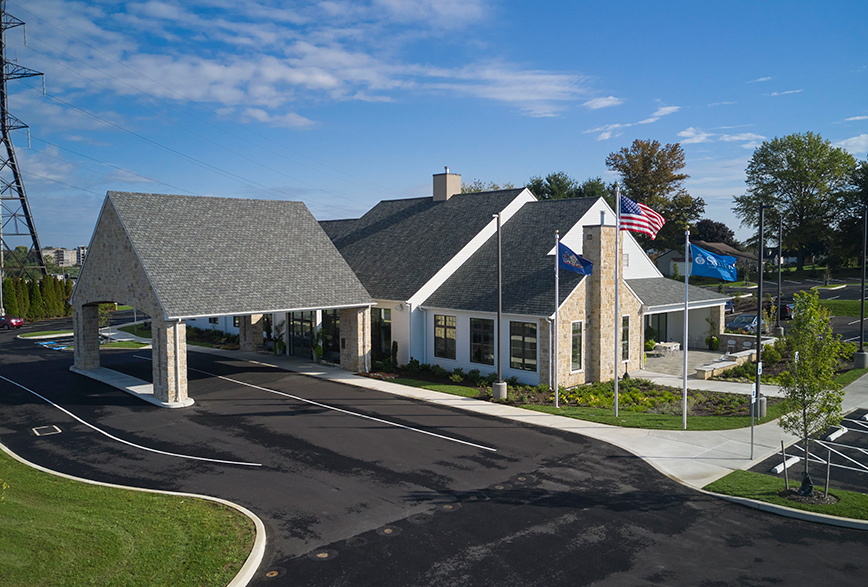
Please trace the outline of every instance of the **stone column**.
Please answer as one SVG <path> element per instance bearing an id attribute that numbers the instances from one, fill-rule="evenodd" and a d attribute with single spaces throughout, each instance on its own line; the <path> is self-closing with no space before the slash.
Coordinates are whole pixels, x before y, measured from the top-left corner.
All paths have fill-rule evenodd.
<path id="1" fill-rule="evenodd" d="M 73 313 L 74 343 L 74 368 L 82 370 L 88 370 L 100 368 L 99 345 L 99 321 L 97 305 L 85 305 L 74 308 Z"/>
<path id="2" fill-rule="evenodd" d="M 615 315 L 615 269 L 614 264 L 615 226 L 584 226 L 583 256 L 593 262 L 593 271 L 589 278 L 587 290 L 587 317 L 586 365 L 589 381 L 605 381 L 612 380 L 614 371 L 614 348 L 616 332 Z M 617 326 L 617 335 L 620 339 L 620 320 Z M 631 323 L 631 328 L 642 327 Z M 623 315 L 625 308 L 620 308 Z M 622 283 L 620 294 L 624 288 Z"/>
<path id="3" fill-rule="evenodd" d="M 187 385 L 186 326 L 184 322 L 154 320 L 152 322 L 152 364 L 153 388 L 156 399 L 167 403 L 182 402 L 188 398 Z"/>
<path id="4" fill-rule="evenodd" d="M 239 345 L 241 351 L 254 352 L 263 345 L 263 315 L 258 314 L 247 316 L 241 316 L 239 320 Z"/>
<path id="5" fill-rule="evenodd" d="M 340 309 L 340 354 L 341 368 L 350 371 L 357 372 L 364 371 L 370 368 L 371 337 L 371 326 L 370 307 L 362 308 L 348 308 Z"/>

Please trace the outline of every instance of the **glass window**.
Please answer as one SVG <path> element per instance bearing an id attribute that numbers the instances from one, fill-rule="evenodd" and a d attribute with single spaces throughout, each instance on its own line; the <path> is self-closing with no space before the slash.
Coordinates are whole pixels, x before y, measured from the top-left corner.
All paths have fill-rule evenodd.
<path id="1" fill-rule="evenodd" d="M 582 362 L 582 330 L 583 326 L 582 322 L 572 322 L 572 331 L 571 336 L 572 340 L 571 359 L 571 371 L 579 371 L 583 369 Z"/>
<path id="2" fill-rule="evenodd" d="M 479 363 L 489 365 L 494 365 L 495 360 L 494 351 L 494 320 L 490 319 L 470 318 L 470 333 L 471 337 L 470 348 L 470 361 L 474 363 Z"/>
<path id="3" fill-rule="evenodd" d="M 321 327 L 322 331 L 322 344 L 327 360 L 339 361 L 340 351 L 340 314 L 338 309 L 331 310 L 323 310 Z"/>
<path id="4" fill-rule="evenodd" d="M 436 357 L 452 359 L 456 359 L 456 320 L 455 316 L 441 315 L 434 315 L 434 353 Z"/>
<path id="5" fill-rule="evenodd" d="M 240 317 L 238 316 L 234 316 L 233 319 L 233 326 L 235 327 L 239 327 L 240 325 Z"/>
<path id="6" fill-rule="evenodd" d="M 621 336 L 622 354 L 622 361 L 629 361 L 629 316 L 622 316 L 622 332 Z"/>
<path id="7" fill-rule="evenodd" d="M 372 329 L 371 333 L 372 339 L 372 352 L 374 360 L 381 361 L 391 356 L 391 309 L 375 307 L 371 309 L 371 315 Z"/>
<path id="8" fill-rule="evenodd" d="M 208 320 L 209 324 L 218 324 L 218 318 L 216 317 L 210 317 Z"/>
<path id="9" fill-rule="evenodd" d="M 516 369 L 535 371 L 537 370 L 537 326 L 535 323 L 517 322 L 510 322 L 510 367 Z"/>

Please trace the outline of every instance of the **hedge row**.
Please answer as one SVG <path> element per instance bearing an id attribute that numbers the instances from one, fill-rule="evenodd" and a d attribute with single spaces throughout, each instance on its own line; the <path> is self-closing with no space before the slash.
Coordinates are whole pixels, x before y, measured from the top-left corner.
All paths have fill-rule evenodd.
<path id="1" fill-rule="evenodd" d="M 3 281 L 3 304 L 6 315 L 24 318 L 31 322 L 49 318 L 70 316 L 72 312 L 69 302 L 72 292 L 72 283 L 68 281 L 62 281 L 50 276 L 37 280 L 7 277 Z"/>

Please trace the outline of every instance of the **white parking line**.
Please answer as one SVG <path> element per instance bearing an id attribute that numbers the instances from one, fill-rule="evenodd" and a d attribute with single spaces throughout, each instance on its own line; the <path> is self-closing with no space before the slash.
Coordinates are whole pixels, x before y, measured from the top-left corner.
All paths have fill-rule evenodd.
<path id="1" fill-rule="evenodd" d="M 788 283 L 797 284 L 801 284 L 801 282 L 800 281 L 790 280 L 786 280 L 785 278 L 784 282 Z"/>
<path id="2" fill-rule="evenodd" d="M 837 296 L 832 296 L 828 298 L 825 298 L 828 300 L 832 300 L 840 298 L 840 295 L 835 295 Z"/>
<path id="3" fill-rule="evenodd" d="M 848 326 L 860 323 L 861 321 L 862 320 L 857 320 L 848 323 Z M 868 319 L 867 317 L 866 319 Z"/>
<path id="4" fill-rule="evenodd" d="M 223 464 L 248 466 L 261 467 L 261 463 L 242 462 L 208 458 L 169 452 L 151 448 L 130 442 L 117 437 L 91 424 L 80 418 L 66 409 L 58 405 L 36 392 L 20 384 L 0 375 L 1 379 L 18 387 L 32 394 L 58 409 L 82 424 L 115 441 L 135 448 L 164 455 L 175 457 L 209 462 Z"/>
<path id="5" fill-rule="evenodd" d="M 453 442 L 470 446 L 484 450 L 493 452 L 497 452 L 497 449 L 442 435 L 382 419 L 332 406 L 297 396 L 223 376 L 201 370 L 188 367 L 188 370 L 194 371 L 231 382 L 290 398 L 299 401 L 327 409 L 396 427 Z"/>

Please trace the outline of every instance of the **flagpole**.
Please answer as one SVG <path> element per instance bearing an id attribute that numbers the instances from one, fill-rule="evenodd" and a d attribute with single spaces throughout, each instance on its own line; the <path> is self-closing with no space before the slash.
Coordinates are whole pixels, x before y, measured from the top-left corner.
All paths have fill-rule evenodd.
<path id="1" fill-rule="evenodd" d="M 614 416 L 617 418 L 619 414 L 619 394 L 618 367 L 619 357 L 618 353 L 619 347 L 619 327 L 620 323 L 619 318 L 619 260 L 620 262 L 619 240 L 621 213 L 621 204 L 620 185 L 617 181 L 615 185 L 616 192 L 615 196 L 616 200 L 615 266 L 615 321 L 614 344 Z"/>
<path id="2" fill-rule="evenodd" d="M 559 231 L 555 230 L 555 255 L 554 259 L 555 281 L 555 316 L 553 329 L 554 331 L 554 346 L 553 371 L 554 407 L 559 408 L 558 364 L 558 357 L 559 359 L 558 346 L 559 308 Z"/>
<path id="3" fill-rule="evenodd" d="M 688 308 L 689 292 L 688 288 L 689 276 L 691 271 L 690 258 L 690 246 L 689 237 L 690 233 L 688 228 L 685 232 L 685 293 L 683 335 L 683 399 L 682 403 L 683 421 L 683 429 L 687 430 L 687 381 L 688 359 Z"/>

